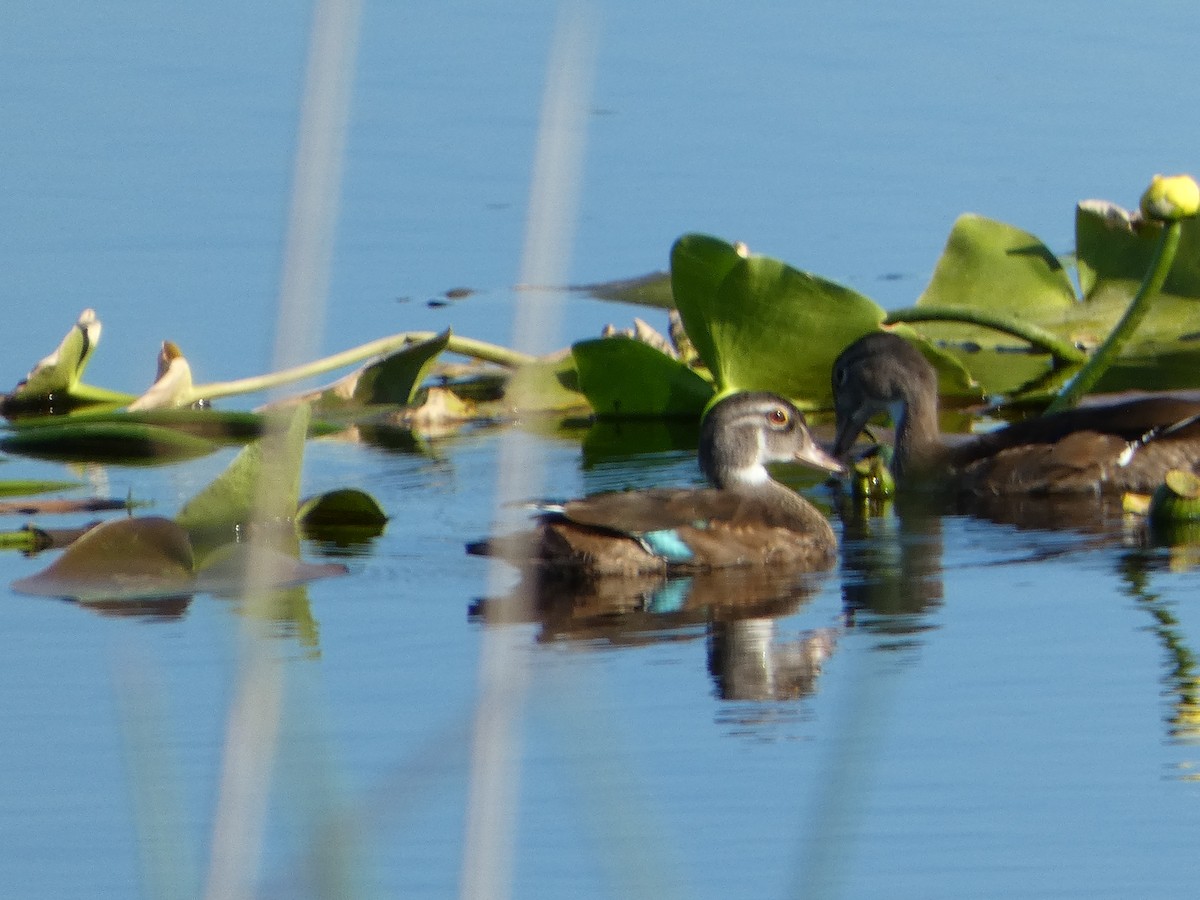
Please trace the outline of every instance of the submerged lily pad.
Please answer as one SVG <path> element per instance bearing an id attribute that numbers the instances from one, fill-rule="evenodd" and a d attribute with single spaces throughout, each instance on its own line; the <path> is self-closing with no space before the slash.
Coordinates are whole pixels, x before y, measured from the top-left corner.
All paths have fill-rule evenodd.
<path id="1" fill-rule="evenodd" d="M 222 594 L 238 594 L 250 587 L 277 589 L 346 573 L 343 564 L 308 564 L 275 549 L 234 543 L 211 553 L 197 571 L 188 531 L 173 521 L 159 516 L 113 520 L 90 529 L 66 548 L 54 562 L 35 575 L 14 582 L 11 589 L 22 594 L 70 599 L 83 603 L 136 601 L 188 596 L 200 591 Z"/>
<path id="2" fill-rule="evenodd" d="M 672 281 L 682 321 L 696 349 L 712 373 L 720 394 L 741 390 L 770 390 L 794 399 L 804 408 L 828 407 L 832 402 L 829 372 L 836 356 L 855 339 L 878 328 L 887 314 L 880 306 L 853 290 L 768 257 L 742 254 L 739 248 L 705 235 L 687 235 L 677 241 L 672 251 Z"/>
<path id="3" fill-rule="evenodd" d="M 171 520 L 160 516 L 116 520 L 99 525 L 81 536 L 56 560 L 38 574 L 15 581 L 11 589 L 23 594 L 89 601 L 107 599 L 133 600 L 160 597 L 187 595 L 195 591 L 192 548 L 186 530 Z"/>
<path id="4" fill-rule="evenodd" d="M 643 342 L 626 336 L 583 341 L 573 345 L 572 351 L 579 376 L 579 385 L 597 415 L 604 417 L 637 416 L 699 416 L 714 393 L 712 384 L 682 362 Z"/>

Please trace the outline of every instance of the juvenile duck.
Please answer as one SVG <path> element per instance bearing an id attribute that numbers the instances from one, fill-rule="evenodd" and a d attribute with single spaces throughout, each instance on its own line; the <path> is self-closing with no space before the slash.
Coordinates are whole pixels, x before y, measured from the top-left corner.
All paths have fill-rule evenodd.
<path id="1" fill-rule="evenodd" d="M 702 424 L 698 451 L 699 467 L 713 487 L 599 493 L 544 510 L 535 533 L 524 546 L 542 568 L 570 576 L 584 577 L 682 573 L 734 566 L 774 566 L 816 570 L 828 567 L 834 559 L 837 539 L 823 514 L 798 494 L 770 477 L 766 463 L 797 461 L 825 471 L 840 472 L 844 467 L 815 443 L 799 410 L 787 400 L 761 391 L 727 396 L 709 411 Z M 468 545 L 470 553 L 510 555 L 498 541 Z"/>
<path id="2" fill-rule="evenodd" d="M 893 470 L 900 485 L 956 488 L 978 494 L 1026 493 L 1037 494 L 1094 491 L 1152 491 L 1171 468 L 1196 469 L 1200 458 L 1200 426 L 1187 421 L 1200 412 L 1200 404 L 1169 395 L 1147 396 L 1115 403 L 1087 406 L 1010 425 L 996 431 L 948 442 L 939 433 L 937 376 L 933 367 L 915 347 L 894 333 L 873 333 L 851 344 L 836 360 L 831 374 L 838 425 L 833 455 L 844 458 L 870 419 L 879 413 L 888 413 L 896 429 Z"/>

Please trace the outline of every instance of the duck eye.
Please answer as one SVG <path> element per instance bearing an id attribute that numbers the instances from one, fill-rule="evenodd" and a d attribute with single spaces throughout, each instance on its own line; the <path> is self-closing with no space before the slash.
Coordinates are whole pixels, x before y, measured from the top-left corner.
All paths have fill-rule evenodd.
<path id="1" fill-rule="evenodd" d="M 783 426 L 787 424 L 790 419 L 786 410 L 780 407 L 775 407 L 769 412 L 767 417 L 769 422 L 775 426 Z"/>

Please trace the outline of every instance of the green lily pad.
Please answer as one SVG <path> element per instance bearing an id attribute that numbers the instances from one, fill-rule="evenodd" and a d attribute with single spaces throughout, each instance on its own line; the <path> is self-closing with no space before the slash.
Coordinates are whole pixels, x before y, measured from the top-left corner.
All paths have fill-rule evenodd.
<path id="1" fill-rule="evenodd" d="M 216 450 L 216 444 L 204 438 L 164 427 L 133 422 L 96 421 L 79 423 L 60 419 L 61 424 L 46 424 L 31 428 L 21 427 L 0 439 L 0 448 L 11 453 L 40 458 L 76 462 L 100 461 L 117 463 L 148 465 L 174 462 L 206 455 Z"/>
<path id="2" fill-rule="evenodd" d="M 740 248 L 718 238 L 701 234 L 688 234 L 677 239 L 670 252 L 672 291 L 686 331 L 698 355 L 711 369 L 719 354 L 710 331 L 703 326 L 702 320 L 713 303 L 721 284 L 728 275 L 744 258 Z M 681 307 L 679 300 L 680 296 L 685 298 Z"/>
<path id="3" fill-rule="evenodd" d="M 0 497 L 7 497 L 28 496 L 74 489 L 84 486 L 82 482 L 47 480 L 43 481 L 27 480 L 2 480 L 0 484 Z"/>
<path id="4" fill-rule="evenodd" d="M 657 272 L 642 276 L 603 283 L 597 283 L 577 286 L 572 289 L 588 294 L 597 299 L 667 309 L 674 308 L 674 303 L 670 274 L 663 272 Z"/>
<path id="5" fill-rule="evenodd" d="M 394 404 L 405 405 L 411 402 L 441 353 L 446 350 L 453 333 L 448 329 L 433 337 L 415 342 L 368 364 L 324 389 L 312 400 L 316 409 L 341 408 L 349 404 L 358 406 L 378 404 Z"/>
<path id="6" fill-rule="evenodd" d="M 195 590 L 192 549 L 187 532 L 176 523 L 163 517 L 143 517 L 106 522 L 86 532 L 73 543 L 52 563 L 38 574 L 15 581 L 11 589 L 23 594 L 71 599 L 86 602 L 98 600 L 132 600 L 189 595 Z"/>
<path id="7" fill-rule="evenodd" d="M 116 405 L 127 403 L 132 398 L 128 395 L 89 386 L 81 383 L 82 374 L 99 341 L 102 327 L 93 310 L 86 308 L 55 351 L 37 363 L 28 374 L 0 403 L 3 413 L 10 416 L 53 408 L 60 412 L 81 405 L 96 403 Z"/>
<path id="8" fill-rule="evenodd" d="M 578 342 L 572 348 L 580 387 L 598 417 L 677 416 L 698 417 L 714 393 L 712 384 L 680 361 L 645 343 L 628 337 L 611 337 Z"/>
<path id="9" fill-rule="evenodd" d="M 1161 223 L 1141 220 L 1115 204 L 1091 199 L 1078 204 L 1076 211 L 1076 256 L 1080 282 L 1085 298 L 1091 303 L 1115 292 L 1126 303 L 1132 298 L 1150 267 L 1163 227 Z M 1160 295 L 1200 300 L 1200 219 L 1184 220 L 1178 251 Z"/>
<path id="10" fill-rule="evenodd" d="M 536 360 L 519 366 L 512 372 L 504 388 L 503 402 L 507 409 L 525 412 L 563 412 L 586 409 L 587 399 L 580 391 L 578 377 L 573 357 L 568 353 Z"/>
<path id="11" fill-rule="evenodd" d="M 68 394 L 79 382 L 86 366 L 99 341 L 102 327 L 93 310 L 86 308 L 56 350 L 36 364 L 26 377 L 10 395 L 11 399 L 20 401 L 40 399 Z"/>
<path id="12" fill-rule="evenodd" d="M 964 214 L 955 222 L 929 284 L 917 301 L 917 306 L 964 307 L 1040 322 L 1054 320 L 1074 308 L 1078 302 L 1070 277 L 1057 258 L 1040 240 L 1027 231 L 976 214 Z M 985 346 L 1013 343 L 994 331 L 976 329 L 964 338 Z"/>
<path id="13" fill-rule="evenodd" d="M 688 235 L 677 241 L 672 253 L 673 288 L 683 324 L 696 349 L 712 373 L 720 394 L 741 390 L 769 390 L 794 399 L 804 408 L 827 407 L 832 404 L 830 373 L 834 360 L 843 348 L 862 335 L 878 328 L 887 314 L 881 307 L 855 291 L 765 256 L 742 255 L 737 248 L 711 237 Z"/>
<path id="14" fill-rule="evenodd" d="M 273 548 L 260 548 L 245 544 L 230 544 L 211 553 L 197 570 L 188 531 L 173 521 L 159 516 L 109 521 L 87 531 L 64 550 L 58 558 L 39 573 L 13 582 L 12 589 L 21 594 L 69 599 L 83 603 L 120 602 L 183 597 L 202 591 L 226 595 L 243 594 L 247 585 L 274 590 L 346 573 L 346 567 L 339 564 L 308 564 Z M 249 572 L 253 572 L 257 580 L 248 582 Z"/>
<path id="15" fill-rule="evenodd" d="M 265 420 L 263 414 L 245 411 L 185 408 L 164 408 L 131 412 L 126 410 L 80 411 L 67 416 L 49 416 L 23 417 L 12 424 L 13 429 L 22 430 L 69 425 L 88 425 L 100 423 L 118 425 L 138 424 L 160 427 L 218 442 L 242 442 L 262 436 Z M 333 433 L 338 427 L 317 421 L 309 427 L 312 434 Z"/>
<path id="16" fill-rule="evenodd" d="M 308 405 L 300 405 L 291 410 L 286 426 L 243 448 L 226 469 L 204 489 L 188 501 L 175 519 L 195 537 L 233 530 L 257 517 L 266 521 L 292 520 L 298 506 L 301 469 L 309 415 Z"/>
<path id="17" fill-rule="evenodd" d="M 361 543 L 382 533 L 389 519 L 377 501 L 369 494 L 357 489 L 345 488 L 331 491 L 304 500 L 297 511 L 296 518 L 306 537 L 342 546 Z"/>

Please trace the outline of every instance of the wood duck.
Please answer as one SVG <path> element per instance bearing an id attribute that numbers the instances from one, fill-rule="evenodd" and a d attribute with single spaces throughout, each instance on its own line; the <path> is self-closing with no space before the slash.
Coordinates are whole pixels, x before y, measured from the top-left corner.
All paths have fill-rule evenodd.
<path id="1" fill-rule="evenodd" d="M 687 573 L 734 566 L 773 566 L 807 570 L 826 569 L 834 560 L 837 541 L 826 517 L 804 498 L 770 476 L 766 463 L 797 461 L 828 472 L 841 472 L 844 468 L 815 442 L 800 411 L 788 401 L 767 392 L 747 392 L 728 396 L 712 407 L 702 423 L 698 450 L 699 466 L 712 487 L 606 492 L 543 509 L 536 534 L 526 537 L 523 554 L 551 572 L 583 577 Z M 516 541 L 491 541 L 468 545 L 468 553 L 512 556 Z"/>
<path id="2" fill-rule="evenodd" d="M 914 346 L 893 333 L 873 333 L 851 344 L 834 363 L 832 379 L 838 425 L 833 454 L 844 459 L 869 420 L 881 412 L 889 415 L 896 429 L 892 470 L 900 486 L 951 487 L 981 495 L 1013 493 L 1040 494 L 1097 491 L 1152 491 L 1171 468 L 1196 469 L 1200 458 L 1200 425 L 1191 420 L 1200 413 L 1200 403 L 1165 394 L 1087 406 L 1012 424 L 997 431 L 948 440 L 939 433 L 937 376 L 932 365 Z"/>

